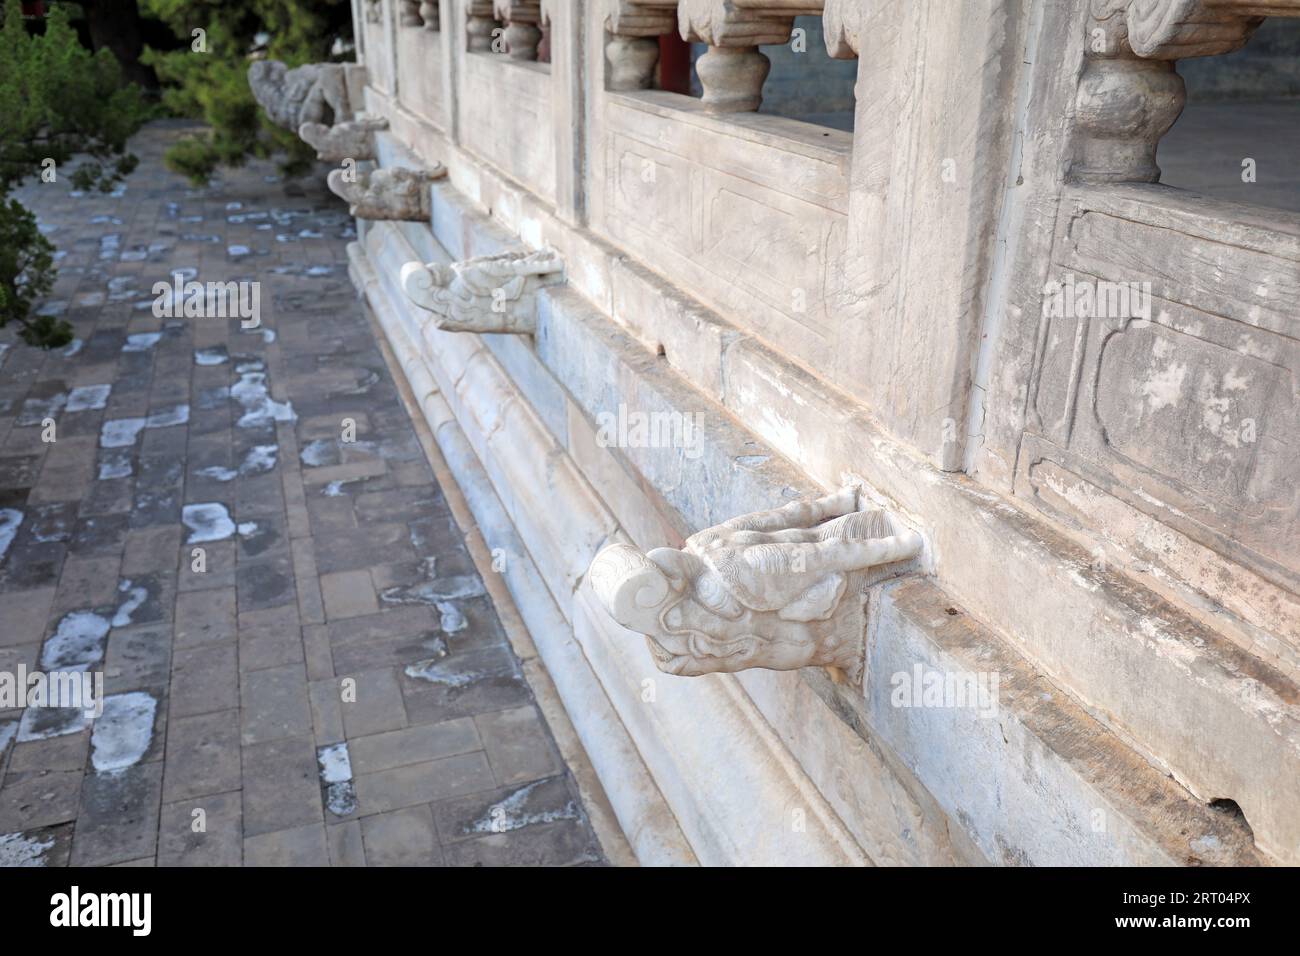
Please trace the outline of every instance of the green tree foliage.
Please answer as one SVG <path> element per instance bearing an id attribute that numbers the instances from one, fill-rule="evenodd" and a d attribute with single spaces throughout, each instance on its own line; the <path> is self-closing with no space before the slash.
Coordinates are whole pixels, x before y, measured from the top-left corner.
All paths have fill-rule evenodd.
<path id="1" fill-rule="evenodd" d="M 112 54 L 105 49 L 94 55 L 80 45 L 61 4 L 54 6 L 41 31 L 28 32 L 18 0 L 6 0 L 0 25 L 0 327 L 13 320 L 22 326 L 20 335 L 28 344 L 50 347 L 66 344 L 73 337 L 68 323 L 30 314 L 33 303 L 49 291 L 54 281 L 53 246 L 39 232 L 34 214 L 7 194 L 27 179 L 61 175 L 60 168 L 77 156 L 81 164 L 68 176 L 77 188 L 107 190 L 135 166 L 135 158 L 124 151 L 127 140 L 147 116 L 137 87 L 122 83 L 119 67 Z"/>
<path id="2" fill-rule="evenodd" d="M 306 171 L 315 160 L 314 152 L 291 133 L 272 125 L 262 114 L 247 84 L 247 68 L 254 55 L 281 60 L 292 66 L 335 59 L 351 40 L 351 9 L 346 0 L 141 0 L 142 10 L 168 24 L 177 37 L 189 44 L 188 48 L 166 53 L 150 49 L 144 58 L 164 83 L 163 104 L 175 113 L 202 118 L 210 129 L 180 141 L 166 153 L 167 166 L 203 184 L 219 166 L 239 166 L 249 157 L 281 156 L 281 170 L 291 175 Z"/>

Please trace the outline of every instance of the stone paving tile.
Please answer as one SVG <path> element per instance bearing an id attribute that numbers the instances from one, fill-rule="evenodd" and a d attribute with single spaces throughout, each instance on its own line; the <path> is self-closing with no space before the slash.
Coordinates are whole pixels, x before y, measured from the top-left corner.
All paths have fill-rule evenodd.
<path id="1" fill-rule="evenodd" d="M 181 593 L 177 596 L 175 614 L 175 641 L 178 647 L 225 642 L 235 638 L 237 609 L 235 588 L 220 588 Z"/>
<path id="2" fill-rule="evenodd" d="M 320 587 L 325 609 L 326 619 L 331 620 L 362 616 L 379 613 L 379 609 L 371 576 L 368 570 L 337 572 L 320 576 Z"/>
<path id="3" fill-rule="evenodd" d="M 330 864 L 336 867 L 361 867 L 367 864 L 364 848 L 360 820 L 350 820 L 343 823 L 326 827 L 326 834 Z"/>
<path id="4" fill-rule="evenodd" d="M 83 785 L 72 850 L 72 864 L 94 866 L 129 861 L 156 854 L 162 775 L 162 764 L 142 764 L 112 773 L 87 774 Z"/>
<path id="5" fill-rule="evenodd" d="M 238 866 L 242 862 L 243 838 L 241 796 L 237 791 L 195 797 L 164 805 L 161 812 L 157 861 L 159 866 Z"/>
<path id="6" fill-rule="evenodd" d="M 228 710 L 188 717 L 172 717 L 168 732 L 163 795 L 168 802 L 210 793 L 241 789 L 241 767 L 239 737 L 239 710 Z"/>
<path id="7" fill-rule="evenodd" d="M 172 647 L 170 628 L 165 623 L 127 628 L 115 628 L 110 631 L 104 668 L 106 694 L 163 686 L 169 683 L 171 673 Z"/>
<path id="8" fill-rule="evenodd" d="M 560 866 L 594 865 L 602 863 L 601 851 L 588 828 L 578 821 L 546 824 L 506 834 L 492 834 L 448 847 L 445 851 L 444 860 L 446 866 L 497 866 L 514 865 L 555 867 Z"/>
<path id="9" fill-rule="evenodd" d="M 357 776 L 356 787 L 360 815 L 384 812 L 442 798 L 488 789 L 494 784 L 491 771 L 483 752 L 474 752 Z"/>
<path id="10" fill-rule="evenodd" d="M 18 645 L 40 640 L 44 635 L 55 591 L 54 587 L 29 590 L 16 590 L 0 596 L 0 620 L 4 620 L 4 626 L 0 628 L 0 646 Z"/>
<path id="11" fill-rule="evenodd" d="M 241 690 L 242 743 L 254 744 L 312 733 L 313 725 L 304 664 L 298 663 L 243 673 L 240 680 Z"/>
<path id="12" fill-rule="evenodd" d="M 77 820 L 83 774 L 81 770 L 67 771 L 42 770 L 23 773 L 9 773 L 0 787 L 0 833 L 8 833 Z"/>
<path id="13" fill-rule="evenodd" d="M 342 742 L 347 738 L 342 719 L 342 706 L 340 689 L 337 681 L 332 678 L 310 682 L 309 688 L 312 716 L 316 742 L 321 745 Z"/>
<path id="14" fill-rule="evenodd" d="M 475 722 L 497 781 L 502 784 L 515 784 L 550 776 L 562 770 L 562 762 L 547 733 L 538 711 L 532 705 L 476 716 Z"/>
<path id="15" fill-rule="evenodd" d="M 390 668 L 348 675 L 338 679 L 354 683 L 342 690 L 342 715 L 346 733 L 349 738 L 397 729 L 408 725 L 399 682 L 395 674 Z"/>
<path id="16" fill-rule="evenodd" d="M 325 835 L 325 829 L 322 824 L 312 824 L 246 838 L 244 844 L 244 863 L 250 866 L 328 866 L 330 862 Z"/>
<path id="17" fill-rule="evenodd" d="M 301 737 L 248 745 L 243 748 L 243 811 L 244 831 L 246 835 L 265 833 L 322 820 L 322 808 L 315 748 L 311 736 Z"/>
<path id="18" fill-rule="evenodd" d="M 366 859 L 369 865 L 415 866 L 439 866 L 443 862 L 429 806 L 422 805 L 405 809 L 363 818 L 360 822 Z"/>
<path id="19" fill-rule="evenodd" d="M 172 678 L 170 688 L 170 705 L 172 714 L 176 716 L 195 715 L 239 707 L 239 693 L 236 646 L 229 645 L 178 650 L 174 653 Z"/>
<path id="20" fill-rule="evenodd" d="M 19 774 L 27 772 L 74 771 L 79 773 L 85 769 L 90 746 L 90 733 L 88 729 L 80 732 L 40 740 L 20 741 L 13 745 L 9 758 L 8 773 Z"/>
<path id="21" fill-rule="evenodd" d="M 346 247 L 355 226 L 318 174 L 289 189 L 261 160 L 196 189 L 163 168 L 160 154 L 186 127 L 170 120 L 148 126 L 132 143 L 141 165 L 117 194 L 81 196 L 48 184 L 19 191 L 64 253 L 50 303 L 74 323 L 75 344 L 46 353 L 18 344 L 11 328 L 1 331 L 0 414 L 0 508 L 23 519 L 0 556 L 0 671 L 74 660 L 103 671 L 113 710 L 94 720 L 74 710 L 0 711 L 0 865 L 310 865 L 571 864 L 603 862 L 595 838 L 419 443 L 349 280 Z M 244 331 L 237 319 L 155 317 L 152 286 L 177 270 L 193 281 L 261 281 L 262 328 Z M 57 441 L 42 442 L 40 417 L 56 419 Z M 344 419 L 355 422 L 355 441 L 344 440 Z M 232 259 L 226 248 L 243 245 L 251 255 Z"/>
<path id="22" fill-rule="evenodd" d="M 483 749 L 473 719 L 461 718 L 435 724 L 430 724 L 367 736 L 355 737 L 348 741 L 353 771 L 362 774 L 375 772 Z"/>
<path id="23" fill-rule="evenodd" d="M 300 627 L 293 626 L 277 626 L 267 625 L 239 631 L 239 663 L 241 671 L 255 671 L 291 664 L 302 664 L 304 660 L 304 645 Z"/>

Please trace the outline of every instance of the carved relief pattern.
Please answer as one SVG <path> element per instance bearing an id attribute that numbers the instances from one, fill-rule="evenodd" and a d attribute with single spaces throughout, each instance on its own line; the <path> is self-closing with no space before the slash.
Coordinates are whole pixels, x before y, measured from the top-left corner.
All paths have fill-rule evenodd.
<path id="1" fill-rule="evenodd" d="M 856 490 L 848 487 L 828 497 L 738 517 L 690 536 L 682 549 L 660 548 L 645 554 L 628 544 L 614 544 L 598 554 L 589 570 L 593 590 L 610 615 L 626 628 L 643 634 L 658 668 L 684 677 L 759 667 L 785 671 L 807 666 L 836 666 L 860 680 L 865 636 L 864 593 L 869 584 L 900 569 L 882 567 L 915 558 L 922 548 L 920 536 L 908 530 L 896 531 L 892 520 L 883 511 L 858 511 Z"/>
<path id="2" fill-rule="evenodd" d="M 1214 610 L 1231 638 L 1291 674 L 1300 673 L 1300 645 L 1294 625 L 1300 586 L 1300 486 L 1300 336 L 1293 304 L 1300 295 L 1300 268 L 1296 250 L 1267 218 L 1242 209 L 1240 220 L 1174 191 L 1081 188 L 1067 191 L 1054 241 L 1046 295 L 1029 386 L 1030 412 L 1017 449 L 1014 495 L 1117 553 L 1168 594 Z"/>

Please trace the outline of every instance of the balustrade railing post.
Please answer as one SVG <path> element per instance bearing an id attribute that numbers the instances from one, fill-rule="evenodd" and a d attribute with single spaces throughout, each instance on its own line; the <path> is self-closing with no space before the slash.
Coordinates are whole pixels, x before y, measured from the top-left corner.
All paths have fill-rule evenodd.
<path id="1" fill-rule="evenodd" d="M 1091 8 L 1085 45 L 1087 59 L 1075 100 L 1075 149 L 1070 174 L 1076 181 L 1155 183 L 1161 178 L 1156 159 L 1158 144 L 1180 115 L 1185 102 L 1185 86 L 1174 65 L 1181 58 L 1227 54 L 1244 46 L 1266 16 L 1300 16 L 1299 0 L 1097 0 Z"/>
<path id="2" fill-rule="evenodd" d="M 504 36 L 508 55 L 513 59 L 533 61 L 538 59 L 538 46 L 543 35 L 539 27 L 541 16 L 539 0 L 494 0 L 494 12 L 497 19 L 507 24 Z"/>
<path id="3" fill-rule="evenodd" d="M 607 89 L 618 91 L 629 91 L 649 88 L 653 82 L 654 73 L 659 57 L 658 37 L 674 31 L 677 25 L 676 0 L 641 2 L 634 0 L 610 0 L 605 23 L 606 30 L 610 37 L 604 51 L 609 67 L 606 78 Z"/>
<path id="4" fill-rule="evenodd" d="M 757 48 L 762 45 L 779 45 L 789 42 L 796 15 L 821 13 L 824 0 L 679 0 L 679 30 L 685 39 L 708 44 L 710 49 L 696 61 L 696 70 L 703 92 L 702 101 L 709 110 L 720 113 L 755 111 L 761 106 L 763 85 L 770 71 L 770 60 Z"/>
<path id="5" fill-rule="evenodd" d="M 466 7 L 467 21 L 467 47 L 470 52 L 491 52 L 495 32 L 500 26 L 495 18 L 493 0 L 468 0 Z"/>

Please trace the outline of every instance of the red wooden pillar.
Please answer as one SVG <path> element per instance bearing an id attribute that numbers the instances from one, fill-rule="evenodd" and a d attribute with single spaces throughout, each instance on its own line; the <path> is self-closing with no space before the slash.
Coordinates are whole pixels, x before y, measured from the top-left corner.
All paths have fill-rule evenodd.
<path id="1" fill-rule="evenodd" d="M 683 40 L 677 32 L 659 36 L 660 56 L 658 66 L 658 87 L 665 91 L 689 95 L 691 70 L 690 55 L 690 44 Z"/>

